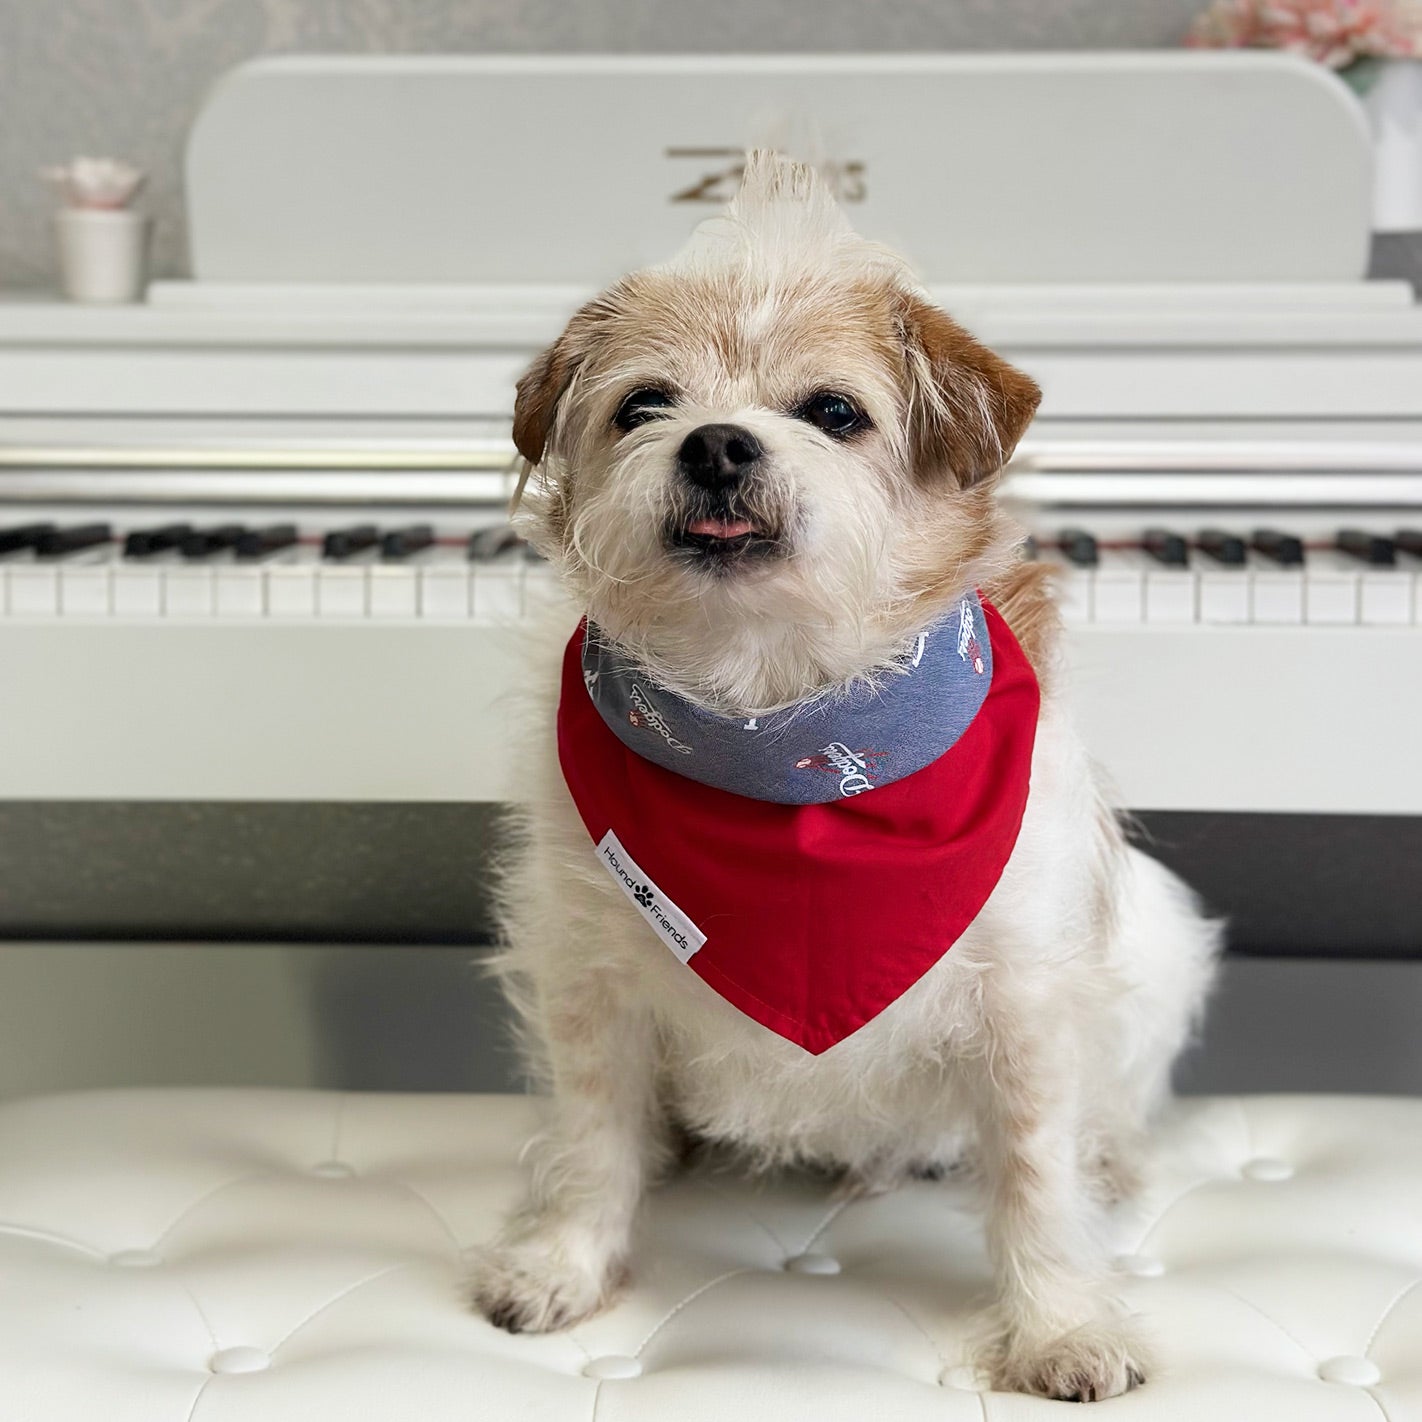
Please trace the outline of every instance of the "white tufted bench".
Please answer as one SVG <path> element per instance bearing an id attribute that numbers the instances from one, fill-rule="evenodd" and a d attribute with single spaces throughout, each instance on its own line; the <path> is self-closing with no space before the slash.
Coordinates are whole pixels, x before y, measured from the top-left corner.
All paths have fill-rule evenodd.
<path id="1" fill-rule="evenodd" d="M 10 1102 L 0 1108 L 0 1420 L 17 1422 L 651 1422 L 879 1422 L 1014 1422 L 1060 1415 L 1067 1405 L 980 1391 L 964 1355 L 986 1272 L 977 1217 L 965 1185 L 920 1183 L 877 1198 L 837 1204 L 822 1183 L 797 1177 L 754 1187 L 726 1174 L 691 1173 L 656 1193 L 644 1219 L 633 1290 L 618 1307 L 564 1335 L 508 1337 L 467 1312 L 460 1296 L 461 1254 L 490 1235 L 521 1180 L 516 1153 L 536 1121 L 536 1104 L 514 1097 L 354 1095 L 247 1090 L 103 1092 Z M 1121 1220 L 1120 1293 L 1150 1319 L 1164 1363 L 1146 1389 L 1096 1407 L 1111 1417 L 1181 1422 L 1416 1422 L 1422 1418 L 1422 1101 L 1262 1096 L 1182 1104 L 1163 1133 L 1157 1177 L 1136 1217 Z"/>

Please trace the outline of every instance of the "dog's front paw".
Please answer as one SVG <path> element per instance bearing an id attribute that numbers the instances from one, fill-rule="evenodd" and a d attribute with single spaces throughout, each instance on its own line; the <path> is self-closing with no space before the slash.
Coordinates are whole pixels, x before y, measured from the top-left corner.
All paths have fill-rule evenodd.
<path id="1" fill-rule="evenodd" d="M 616 1268 L 597 1269 L 570 1258 L 558 1241 L 534 1237 L 498 1243 L 480 1252 L 474 1264 L 470 1287 L 473 1306 L 492 1324 L 511 1333 L 544 1333 L 569 1328 L 605 1306 L 625 1276 L 624 1270 Z"/>
<path id="2" fill-rule="evenodd" d="M 995 1389 L 1033 1394 L 1057 1400 L 1088 1403 L 1116 1396 L 1144 1383 L 1147 1373 L 1144 1350 L 1129 1322 L 1118 1318 L 1088 1322 L 1068 1332 L 1044 1340 L 1026 1335 L 1021 1329 L 1005 1328 L 988 1350 L 984 1362 Z"/>

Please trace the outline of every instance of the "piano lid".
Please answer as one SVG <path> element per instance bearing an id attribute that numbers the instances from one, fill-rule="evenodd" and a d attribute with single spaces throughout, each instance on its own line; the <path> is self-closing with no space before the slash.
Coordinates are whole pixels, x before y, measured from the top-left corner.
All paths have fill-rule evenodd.
<path id="1" fill-rule="evenodd" d="M 221 81 L 192 129 L 186 158 L 192 258 L 198 284 L 602 284 L 631 268 L 669 257 L 693 225 L 732 196 L 744 147 L 767 141 L 832 165 L 858 228 L 903 250 L 930 283 L 1352 282 L 1364 275 L 1369 241 L 1371 154 L 1363 112 L 1344 84 L 1318 66 L 1280 54 L 1251 52 L 839 57 L 434 58 L 286 57 L 245 64 Z"/>

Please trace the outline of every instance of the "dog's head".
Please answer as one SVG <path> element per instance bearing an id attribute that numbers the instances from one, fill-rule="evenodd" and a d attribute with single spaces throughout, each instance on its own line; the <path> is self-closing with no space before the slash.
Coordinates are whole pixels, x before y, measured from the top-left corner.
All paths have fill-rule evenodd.
<path id="1" fill-rule="evenodd" d="M 517 448 L 536 472 L 519 522 L 538 549 L 559 567 L 590 617 L 671 685 L 721 710 L 768 709 L 865 670 L 893 654 L 898 642 L 999 566 L 1006 543 L 990 484 L 1027 426 L 1039 398 L 1037 387 L 928 302 L 899 259 L 852 233 L 829 192 L 810 169 L 768 153 L 750 154 L 742 190 L 724 218 L 707 223 L 674 262 L 629 276 L 585 306 L 519 382 L 514 429 Z"/>

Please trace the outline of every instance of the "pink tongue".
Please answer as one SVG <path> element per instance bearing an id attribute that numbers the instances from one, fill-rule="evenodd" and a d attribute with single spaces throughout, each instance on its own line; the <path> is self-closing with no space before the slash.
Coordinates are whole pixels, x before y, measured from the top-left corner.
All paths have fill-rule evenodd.
<path id="1" fill-rule="evenodd" d="M 691 535 L 728 539 L 739 537 L 754 532 L 753 524 L 743 520 L 729 521 L 710 518 L 702 518 L 689 523 L 687 530 Z"/>

